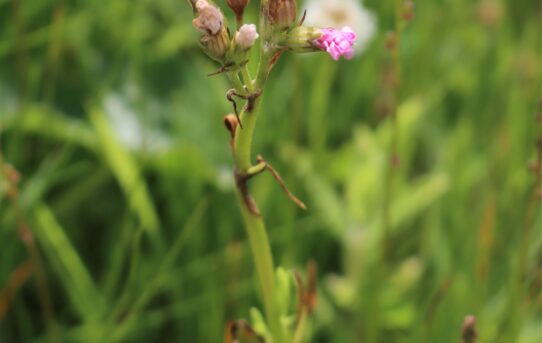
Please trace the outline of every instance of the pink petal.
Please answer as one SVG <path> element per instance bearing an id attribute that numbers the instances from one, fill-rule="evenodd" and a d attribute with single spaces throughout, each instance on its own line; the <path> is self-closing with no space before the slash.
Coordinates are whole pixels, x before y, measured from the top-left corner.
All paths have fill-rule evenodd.
<path id="1" fill-rule="evenodd" d="M 350 59 L 353 57 L 354 51 L 353 47 L 357 38 L 356 34 L 348 27 L 343 27 L 340 31 L 332 28 L 326 28 L 322 30 L 322 36 L 313 42 L 317 48 L 327 51 L 334 60 L 338 60 L 343 55 L 346 59 Z"/>

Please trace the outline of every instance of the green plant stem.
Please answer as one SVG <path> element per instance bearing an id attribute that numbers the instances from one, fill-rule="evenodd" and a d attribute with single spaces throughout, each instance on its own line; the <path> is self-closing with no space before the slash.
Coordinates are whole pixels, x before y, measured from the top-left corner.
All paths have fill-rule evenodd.
<path id="1" fill-rule="evenodd" d="M 401 83 L 402 73 L 400 55 L 401 34 L 404 27 L 401 15 L 402 11 L 403 0 L 395 0 L 395 24 L 396 46 L 391 52 L 393 72 L 397 82 L 392 86 L 393 104 L 390 115 L 391 126 L 390 143 L 390 159 L 387 167 L 385 179 L 382 218 L 383 233 L 382 244 L 382 255 L 384 263 L 389 256 L 392 225 L 391 210 L 393 203 L 393 195 L 395 179 L 396 179 L 399 160 L 398 155 L 398 150 L 400 129 L 398 119 L 398 89 Z"/>
<path id="2" fill-rule="evenodd" d="M 255 215 L 245 206 L 242 194 L 238 190 L 237 198 L 241 205 L 241 212 L 245 223 L 258 276 L 264 305 L 266 318 L 274 343 L 284 343 L 282 328 L 276 298 L 276 285 L 274 271 L 274 266 L 267 232 L 263 221 L 261 217 Z"/>
<path id="3" fill-rule="evenodd" d="M 286 343 L 285 336 L 281 322 L 280 313 L 277 301 L 275 273 L 271 249 L 265 225 L 260 214 L 248 205 L 247 200 L 248 192 L 246 183 L 251 172 L 260 170 L 261 165 L 253 166 L 251 160 L 252 145 L 254 132 L 261 105 L 261 94 L 267 78 L 269 63 L 273 53 L 266 45 L 269 29 L 266 13 L 267 13 L 268 0 L 261 0 L 260 21 L 261 46 L 259 64 L 256 79 L 253 84 L 247 65 L 241 67 L 241 74 L 244 80 L 249 99 L 239 117 L 243 125 L 236 130 L 232 152 L 235 165 L 235 172 L 236 178 L 241 177 L 244 184 L 239 184 L 239 179 L 236 188 L 237 198 L 245 224 L 260 285 L 266 318 L 273 343 Z M 235 78 L 229 75 L 237 89 L 238 74 Z"/>
<path id="4" fill-rule="evenodd" d="M 267 232 L 263 221 L 260 215 L 253 213 L 246 203 L 242 190 L 238 187 L 236 192 L 249 239 L 261 290 L 266 316 L 274 343 L 280 343 L 285 342 L 284 335 L 280 321 L 280 315 L 277 304 L 276 293 L 276 286 L 273 260 Z M 254 169 L 251 163 L 251 149 L 254 131 L 258 113 L 261 105 L 261 101 L 258 97 L 255 101 L 252 111 L 243 111 L 241 115 L 241 119 L 243 123 L 243 128 L 237 130 L 236 135 L 235 144 L 233 152 L 236 172 L 238 174 L 249 174 L 250 170 Z"/>
<path id="5" fill-rule="evenodd" d="M 261 216 L 255 213 L 249 208 L 241 188 L 237 187 L 237 197 L 248 235 L 260 285 L 266 317 L 274 343 L 281 343 L 285 342 L 277 301 L 274 265 L 267 232 Z M 252 103 L 246 105 L 240 116 L 243 126 L 236 131 L 233 155 L 237 175 L 249 175 L 260 167 L 252 165 L 251 157 L 253 137 L 256 124 L 261 105 L 261 97 L 257 96 Z M 265 82 L 266 73 L 261 70 L 266 69 L 269 59 L 268 54 L 263 54 L 260 60 L 260 69 L 255 83 L 256 91 L 260 92 Z"/>

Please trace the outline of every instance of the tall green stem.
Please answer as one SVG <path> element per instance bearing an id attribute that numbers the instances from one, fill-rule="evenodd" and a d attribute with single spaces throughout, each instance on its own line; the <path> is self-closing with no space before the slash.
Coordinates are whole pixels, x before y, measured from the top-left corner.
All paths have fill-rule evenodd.
<path id="1" fill-rule="evenodd" d="M 236 194 L 245 224 L 257 272 L 266 317 L 273 343 L 286 343 L 285 336 L 281 322 L 279 307 L 278 308 L 274 264 L 271 249 L 265 225 L 255 203 L 251 205 L 247 200 L 249 196 L 246 183 L 249 178 L 252 165 L 251 156 L 254 131 L 261 106 L 261 94 L 267 77 L 268 67 L 272 54 L 266 44 L 269 32 L 269 26 L 267 20 L 267 12 L 268 0 L 261 0 L 260 23 L 261 46 L 259 64 L 256 79 L 253 85 L 247 66 L 242 67 L 241 71 L 248 93 L 248 101 L 240 116 L 242 126 L 237 128 L 232 149 L 235 166 L 235 174 L 237 183 Z"/>
<path id="2" fill-rule="evenodd" d="M 280 321 L 280 314 L 278 310 L 276 298 L 276 288 L 273 261 L 268 238 L 265 226 L 261 217 L 255 216 L 244 204 L 243 196 L 238 190 L 237 198 L 241 206 L 241 210 L 249 238 L 260 285 L 265 311 L 265 313 L 274 343 L 284 343 L 282 328 Z"/>
<path id="3" fill-rule="evenodd" d="M 277 305 L 276 288 L 273 259 L 266 229 L 263 221 L 260 215 L 255 213 L 249 206 L 246 201 L 246 196 L 238 183 L 237 192 L 237 197 L 248 235 L 257 272 L 266 316 L 274 343 L 285 343 L 284 334 L 280 320 L 280 313 Z M 261 98 L 256 98 L 250 111 L 246 109 L 250 106 L 248 105 L 241 115 L 242 128 L 238 128 L 236 132 L 233 153 L 235 164 L 236 175 L 246 175 L 248 170 L 252 166 L 251 159 L 251 149 L 254 131 L 261 104 Z"/>

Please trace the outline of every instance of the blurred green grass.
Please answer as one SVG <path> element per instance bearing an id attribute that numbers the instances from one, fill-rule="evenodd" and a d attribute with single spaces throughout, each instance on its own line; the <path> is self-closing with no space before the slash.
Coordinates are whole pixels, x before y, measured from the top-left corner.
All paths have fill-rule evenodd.
<path id="1" fill-rule="evenodd" d="M 300 271 L 311 258 L 319 265 L 319 306 L 313 319 L 313 342 L 458 342 L 462 320 L 467 313 L 478 316 L 479 342 L 536 343 L 542 339 L 542 230 L 540 202 L 535 204 L 532 221 L 527 213 L 534 180 L 527 163 L 535 158 L 537 102 L 542 93 L 542 8 L 539 0 L 491 1 L 451 0 L 416 2 L 415 18 L 404 33 L 400 56 L 403 72 L 399 108 L 399 153 L 401 164 L 394 184 L 390 252 L 385 268 L 381 266 L 382 200 L 389 156 L 390 124 L 378 112 L 389 55 L 384 46 L 385 34 L 394 26 L 393 2 L 367 0 L 363 3 L 378 15 L 378 33 L 361 57 L 335 65 L 327 56 L 283 56 L 271 76 L 255 141 L 255 151 L 264 155 L 284 177 L 287 183 L 310 207 L 304 214 L 288 201 L 269 175 L 254 181 L 253 190 L 267 221 L 277 264 Z M 225 98 L 226 79 L 205 76 L 218 68 L 198 50 L 187 4 L 181 0 L 99 1 L 0 0 L 0 140 L 4 158 L 21 172 L 20 204 L 41 254 L 60 342 L 221 342 L 226 320 L 248 317 L 251 305 L 260 307 L 250 254 L 232 189 L 228 135 L 220 119 L 231 110 Z M 45 342 L 49 340 L 35 276 L 30 278 L 15 294 L 0 325 L 0 342 Z M 0 197 L 0 292 L 6 288 L 11 274 L 30 258 L 17 233 L 17 209 L 2 193 Z M 255 18 L 257 1 L 252 1 L 249 18 Z"/>

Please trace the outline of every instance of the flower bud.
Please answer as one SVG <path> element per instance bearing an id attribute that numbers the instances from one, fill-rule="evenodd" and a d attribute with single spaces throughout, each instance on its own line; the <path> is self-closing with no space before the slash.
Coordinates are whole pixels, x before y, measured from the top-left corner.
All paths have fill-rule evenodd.
<path id="1" fill-rule="evenodd" d="M 257 32 L 256 25 L 252 24 L 246 24 L 241 26 L 235 37 L 235 42 L 241 49 L 246 50 L 250 49 L 259 36 Z"/>
<path id="2" fill-rule="evenodd" d="M 238 19 L 242 18 L 245 8 L 249 2 L 249 0 L 226 0 L 226 1 L 228 5 L 232 10 L 235 14 Z"/>
<path id="3" fill-rule="evenodd" d="M 296 0 L 270 0 L 269 3 L 268 16 L 271 24 L 277 26 L 281 28 L 291 27 L 296 20 L 297 16 L 297 11 Z"/>
<path id="4" fill-rule="evenodd" d="M 298 53 L 319 51 L 320 49 L 315 46 L 314 41 L 322 36 L 323 32 L 322 30 L 318 28 L 302 26 L 298 26 L 292 30 L 286 35 L 283 41 L 279 42 L 280 46 L 287 49 Z"/>

